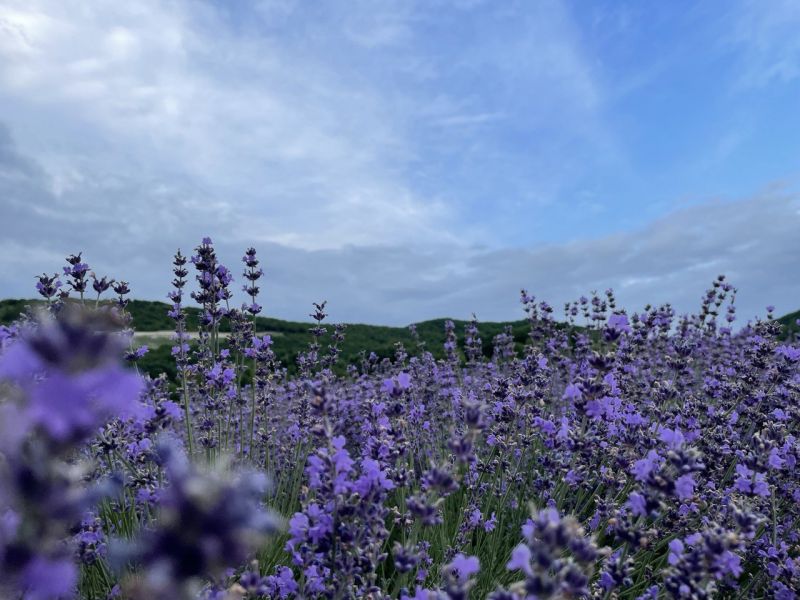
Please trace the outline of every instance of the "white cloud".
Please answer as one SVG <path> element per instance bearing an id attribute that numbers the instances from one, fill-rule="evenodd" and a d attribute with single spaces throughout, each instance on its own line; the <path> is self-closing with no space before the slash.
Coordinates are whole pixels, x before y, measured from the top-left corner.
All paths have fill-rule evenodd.
<path id="1" fill-rule="evenodd" d="M 23 152 L 38 159 L 59 195 L 73 190 L 72 201 L 80 204 L 80 189 L 96 189 L 114 181 L 139 181 L 202 197 L 242 223 L 225 234 L 236 239 L 238 232 L 307 249 L 341 247 L 347 244 L 498 241 L 502 235 L 460 218 L 480 163 L 518 165 L 522 158 L 486 141 L 487 128 L 502 122 L 526 129 L 531 140 L 546 136 L 554 151 L 525 157 L 525 177 L 515 184 L 507 173 L 498 174 L 518 194 L 553 199 L 581 172 L 585 155 L 610 156 L 611 138 L 599 115 L 602 93 L 593 77 L 567 12 L 560 2 L 485 7 L 407 2 L 378 7 L 369 2 L 348 5 L 261 1 L 252 14 L 246 6 L 183 1 L 81 2 L 46 0 L 0 0 L 0 98 L 7 107 L 5 117 Z M 437 43 L 442 16 L 453 27 L 476 28 L 474 44 Z M 472 89 L 480 69 L 487 69 L 498 105 L 485 110 L 477 89 L 462 95 L 464 85 Z M 129 203 L 158 202 L 160 196 L 145 190 Z M 512 37 L 497 37 L 496 27 L 517 23 Z M 507 210 L 514 202 L 497 199 L 497 210 Z M 86 214 L 98 208 L 84 202 Z"/>
<path id="2" fill-rule="evenodd" d="M 11 257 L 0 269 L 3 294 L 29 295 L 30 275 L 58 267 L 53 258 L 83 249 L 97 271 L 129 279 L 140 297 L 163 298 L 170 280 L 169 257 L 178 245 L 186 251 L 203 235 L 212 235 L 229 264 L 251 243 L 260 248 L 268 275 L 264 303 L 274 315 L 301 318 L 310 301 L 328 297 L 336 319 L 399 323 L 442 315 L 494 319 L 518 317 L 517 290 L 524 285 L 556 304 L 591 290 L 614 286 L 633 304 L 671 300 L 689 310 L 717 270 L 729 272 L 742 289 L 741 298 L 751 313 L 770 300 L 789 311 L 798 288 L 780 270 L 796 249 L 797 203 L 780 197 L 706 205 L 668 216 L 641 231 L 535 248 L 511 248 L 498 222 L 524 228 L 537 207 L 560 201 L 566 189 L 584 190 L 580 179 L 598 164 L 628 170 L 626 152 L 604 119 L 608 93 L 564 3 L 551 0 L 532 3 L 423 2 L 346 4 L 263 0 L 252 13 L 241 4 L 151 0 L 84 2 L 45 0 L 0 0 L 0 98 L 11 137 L 0 127 L 0 218 L 6 226 L 0 251 Z M 603 211 L 592 193 L 582 195 L 577 210 Z M 718 156 L 736 150 L 736 137 L 721 141 Z M 764 61 L 775 56 L 765 40 Z"/>
<path id="3" fill-rule="evenodd" d="M 730 28 L 724 37 L 726 43 L 741 49 L 743 61 L 740 84 L 747 87 L 761 87 L 775 81 L 784 83 L 797 79 L 800 75 L 800 6 L 796 0 L 775 0 L 768 2 L 760 2 L 756 0 L 742 0 L 732 12 L 729 20 Z"/>
<path id="4" fill-rule="evenodd" d="M 205 4 L 145 2 L 130 3 L 107 2 L 88 5 L 57 2 L 20 2 L 3 12 L 2 89 L 22 113 L 40 121 L 35 135 L 18 137 L 21 148 L 36 156 L 52 175 L 57 190 L 145 172 L 145 178 L 170 183 L 187 177 L 245 219 L 267 215 L 271 224 L 259 232 L 262 239 L 289 240 L 305 248 L 338 246 L 351 240 L 397 242 L 444 228 L 444 207 L 416 194 L 402 176 L 403 159 L 408 152 L 404 133 L 384 107 L 378 89 L 339 78 L 336 70 L 272 39 L 253 35 L 237 37 L 225 28 L 222 16 Z"/>
<path id="5" fill-rule="evenodd" d="M 245 246 L 255 244 L 266 272 L 262 301 L 270 315 L 303 320 L 311 301 L 328 299 L 333 320 L 399 324 L 440 316 L 467 317 L 474 311 L 481 320 L 519 319 L 518 292 L 522 286 L 556 306 L 596 289 L 616 288 L 621 304 L 636 311 L 647 303 L 671 302 L 680 312 L 696 310 L 705 287 L 721 272 L 740 290 L 737 297 L 743 320 L 761 314 L 767 304 L 776 304 L 780 313 L 798 309 L 800 284 L 792 275 L 800 248 L 800 196 L 777 187 L 741 200 L 708 202 L 671 213 L 638 230 L 568 243 L 556 243 L 534 248 L 491 248 L 465 245 L 456 241 L 421 244 L 366 243 L 314 250 L 300 248 L 291 240 L 281 243 L 257 239 L 259 224 L 243 229 L 237 239 L 216 239 L 220 258 L 236 272 Z M 169 288 L 171 255 L 179 245 L 187 253 L 203 234 L 225 231 L 237 224 L 237 217 L 209 204 L 199 191 L 192 197 L 137 180 L 122 180 L 95 190 L 89 200 L 106 202 L 105 211 L 88 216 L 74 210 L 71 191 L 55 197 L 45 171 L 19 153 L 0 131 L 0 221 L 16 225 L 3 231 L 1 279 L 5 295 L 31 296 L 33 274 L 57 270 L 64 255 L 84 249 L 87 262 L 100 273 L 130 280 L 136 297 L 163 299 Z M 122 201 L 133 195 L 146 199 L 140 206 L 125 206 Z M 158 195 L 159 203 L 150 200 L 148 194 Z"/>

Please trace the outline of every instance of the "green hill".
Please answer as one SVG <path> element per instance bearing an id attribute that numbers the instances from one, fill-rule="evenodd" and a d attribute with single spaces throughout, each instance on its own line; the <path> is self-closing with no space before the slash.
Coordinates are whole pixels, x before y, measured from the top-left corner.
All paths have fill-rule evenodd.
<path id="1" fill-rule="evenodd" d="M 798 321 L 800 321 L 800 310 L 799 310 L 778 318 L 777 320 L 783 327 L 783 339 L 796 339 L 800 338 L 800 325 L 798 325 Z"/>
<path id="2" fill-rule="evenodd" d="M 172 342 L 169 333 L 175 327 L 173 322 L 167 315 L 169 304 L 154 301 L 132 300 L 127 309 L 131 313 L 137 344 L 147 344 L 150 351 L 139 363 L 142 368 L 150 373 L 167 372 L 170 376 L 174 376 L 174 365 L 170 353 Z M 341 345 L 340 364 L 345 365 L 357 362 L 362 351 L 373 352 L 381 358 L 394 356 L 396 342 L 402 343 L 410 353 L 415 352 L 417 342 L 407 327 L 395 327 L 358 324 L 348 324 L 345 333 L 345 338 Z M 267 317 L 257 317 L 257 329 L 259 333 L 269 333 L 273 340 L 273 348 L 277 356 L 290 371 L 294 370 L 298 354 L 306 349 L 311 338 L 309 330 L 312 326 L 311 322 L 289 321 Z M 483 343 L 483 351 L 487 356 L 491 356 L 493 336 L 503 332 L 505 326 L 511 325 L 516 345 L 520 349 L 527 339 L 529 326 L 526 320 L 510 322 L 491 322 L 479 323 L 479 333 Z M 443 345 L 445 340 L 444 325 L 446 318 L 423 321 L 416 326 L 420 342 L 437 357 L 443 356 Z M 29 307 L 41 305 L 39 300 L 0 300 L 0 324 L 8 324 L 16 319 Z M 196 331 L 199 312 L 198 308 L 186 308 L 188 331 Z M 465 321 L 454 320 L 459 345 L 463 346 Z M 321 339 L 324 352 L 330 339 L 326 336 Z M 333 329 L 333 323 L 323 323 L 330 335 Z M 228 330 L 227 324 L 223 324 L 222 331 Z"/>
<path id="3" fill-rule="evenodd" d="M 172 342 L 169 333 L 173 328 L 173 322 L 167 315 L 169 304 L 154 301 L 132 300 L 128 306 L 136 333 L 136 344 L 147 344 L 150 350 L 139 363 L 140 367 L 153 375 L 163 371 L 172 377 L 176 373 L 171 353 Z M 381 359 L 394 356 L 396 342 L 402 343 L 410 353 L 415 353 L 417 343 L 408 328 L 357 324 L 348 324 L 345 333 L 345 340 L 341 343 L 340 366 L 358 362 L 362 351 L 373 352 Z M 309 330 L 313 323 L 289 321 L 267 317 L 257 317 L 257 329 L 259 333 L 269 333 L 272 337 L 274 351 L 283 364 L 293 373 L 298 354 L 306 349 L 311 338 Z M 480 322 L 478 326 L 485 356 L 491 356 L 493 336 L 503 332 L 506 325 L 511 325 L 516 347 L 519 351 L 527 340 L 529 325 L 525 319 L 511 322 Z M 443 356 L 443 345 L 445 340 L 444 325 L 446 319 L 442 318 L 416 323 L 419 341 L 438 358 Z M 29 307 L 41 305 L 39 300 L 0 300 L 0 324 L 9 324 Z M 783 339 L 791 339 L 800 334 L 800 327 L 795 323 L 800 316 L 799 310 L 776 319 L 783 325 Z M 186 311 L 189 331 L 196 331 L 200 309 L 189 307 Z M 459 346 L 463 348 L 465 321 L 454 320 Z M 323 352 L 330 339 L 326 336 L 322 338 Z M 333 331 L 333 323 L 326 323 L 328 334 Z M 227 324 L 223 324 L 222 331 L 227 330 Z"/>

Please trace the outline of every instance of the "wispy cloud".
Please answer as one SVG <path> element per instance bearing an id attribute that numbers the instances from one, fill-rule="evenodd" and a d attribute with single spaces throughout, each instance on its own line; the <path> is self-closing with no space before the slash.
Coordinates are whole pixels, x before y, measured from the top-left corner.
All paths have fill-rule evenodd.
<path id="1" fill-rule="evenodd" d="M 695 311 L 703 291 L 718 273 L 725 273 L 739 289 L 738 302 L 744 320 L 763 313 L 763 306 L 772 302 L 781 311 L 795 310 L 800 284 L 791 275 L 800 247 L 800 195 L 777 187 L 745 199 L 708 202 L 679 210 L 634 231 L 536 247 L 487 248 L 443 241 L 423 244 L 365 244 L 313 250 L 273 241 L 256 243 L 266 271 L 263 301 L 270 314 L 303 319 L 312 300 L 328 299 L 334 320 L 400 324 L 440 316 L 468 317 L 474 311 L 483 321 L 521 317 L 517 303 L 518 291 L 523 286 L 557 306 L 595 289 L 616 288 L 621 304 L 635 311 L 648 303 L 671 302 L 680 311 Z M 0 275 L 5 295 L 29 296 L 33 278 L 19 276 L 57 269 L 66 253 L 85 249 L 87 259 L 98 272 L 129 279 L 138 298 L 164 298 L 170 281 L 169 260 L 177 245 L 189 250 L 198 240 L 198 230 L 206 232 L 218 211 L 203 212 L 203 203 L 176 197 L 167 188 L 156 192 L 177 210 L 152 213 L 154 204 L 146 201 L 141 207 L 119 208 L 130 194 L 145 195 L 126 181 L 108 201 L 109 214 L 87 218 L 66 204 L 50 190 L 46 173 L 14 147 L 8 137 L 0 136 L 0 197 L 10 200 L 0 205 L 0 220 L 18 225 L 7 230 L 0 245 Z M 234 268 L 249 240 L 223 238 L 217 246 L 222 259 Z M 236 219 L 225 217 L 216 225 L 221 231 L 236 224 Z M 152 227 L 159 227 L 163 235 L 149 236 Z M 185 223 L 176 221 L 174 214 L 187 214 Z M 124 210 L 133 211 L 129 219 L 120 218 Z"/>
<path id="2" fill-rule="evenodd" d="M 795 0 L 777 0 L 767 3 L 750 0 L 743 0 L 731 13 L 731 27 L 724 39 L 728 43 L 739 48 L 743 61 L 740 84 L 749 87 L 762 87 L 772 82 L 787 82 L 800 78 L 800 37 L 797 32 L 800 28 L 800 4 Z"/>
<path id="3" fill-rule="evenodd" d="M 418 195 L 402 177 L 402 167 L 411 151 L 401 127 L 387 110 L 377 89 L 341 78 L 323 62 L 266 36 L 234 34 L 210 5 L 149 2 L 96 4 L 78 11 L 64 3 L 25 3 L 3 13 L 3 29 L 7 32 L 1 78 L 6 98 L 23 119 L 40 121 L 33 136 L 23 136 L 20 143 L 39 158 L 60 189 L 100 186 L 135 175 L 170 187 L 189 179 L 225 210 L 239 212 L 244 222 L 260 222 L 259 238 L 290 241 L 304 247 L 321 247 L 380 240 L 397 242 L 442 228 L 443 206 Z"/>
<path id="4" fill-rule="evenodd" d="M 477 201 L 470 194 L 477 164 L 517 164 L 520 159 L 504 147 L 502 130 L 476 132 L 476 127 L 507 118 L 527 136 L 549 135 L 554 146 L 606 139 L 597 110 L 602 95 L 585 61 L 567 12 L 558 1 L 489 8 L 466 5 L 434 10 L 431 4 L 411 2 L 377 7 L 372 3 L 333 4 L 261 3 L 252 14 L 248 8 L 192 2 L 103 2 L 90 5 L 42 0 L 10 2 L 2 12 L 0 91 L 22 148 L 39 159 L 59 191 L 99 186 L 134 175 L 172 189 L 187 182 L 230 213 L 240 213 L 247 235 L 308 248 L 339 247 L 346 244 L 417 242 L 421 239 L 465 239 L 461 206 Z M 529 155 L 525 186 L 540 186 L 539 197 L 552 197 L 576 171 L 562 160 L 557 170 L 548 156 Z M 476 38 L 467 43 L 457 37 L 438 44 L 443 14 L 455 30 L 473 28 Z M 507 43 L 495 33 L 511 23 L 516 30 Z M 473 241 L 497 236 L 472 226 Z M 451 174 L 465 179 L 463 185 L 441 180 Z"/>

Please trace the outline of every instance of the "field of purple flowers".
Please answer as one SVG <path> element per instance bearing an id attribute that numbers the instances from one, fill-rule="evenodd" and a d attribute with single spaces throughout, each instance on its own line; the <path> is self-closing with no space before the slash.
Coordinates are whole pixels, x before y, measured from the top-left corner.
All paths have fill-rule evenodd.
<path id="1" fill-rule="evenodd" d="M 0 329 L 0 597 L 13 599 L 366 598 L 537 600 L 552 598 L 795 598 L 800 584 L 800 439 L 800 346 L 778 339 L 779 326 L 771 316 L 735 329 L 734 288 L 720 276 L 702 299 L 698 314 L 678 317 L 669 305 L 628 312 L 617 306 L 611 292 L 566 305 L 562 323 L 549 305 L 522 292 L 521 302 L 530 322 L 530 341 L 521 354 L 508 334 L 494 337 L 492 360 L 485 359 L 477 322 L 467 325 L 462 346 L 449 325 L 444 359 L 436 359 L 424 347 L 398 348 L 392 361 L 365 354 L 361 363 L 334 370 L 345 327 L 326 327 L 324 303 L 315 306 L 308 350 L 298 360 L 298 375 L 290 377 L 272 353 L 270 337 L 255 335 L 261 267 L 252 248 L 243 257 L 244 306 L 232 308 L 233 273 L 220 263 L 210 240 L 206 238 L 191 257 L 175 255 L 172 299 L 178 381 L 140 376 L 135 365 L 147 348 L 134 348 L 126 309 L 128 284 L 95 277 L 80 255 L 69 257 L 61 275 L 40 275 L 37 286 L 49 309 Z M 200 339 L 187 336 L 185 307 L 191 301 L 202 307 Z M 230 323 L 230 336 L 219 335 L 222 322 Z"/>

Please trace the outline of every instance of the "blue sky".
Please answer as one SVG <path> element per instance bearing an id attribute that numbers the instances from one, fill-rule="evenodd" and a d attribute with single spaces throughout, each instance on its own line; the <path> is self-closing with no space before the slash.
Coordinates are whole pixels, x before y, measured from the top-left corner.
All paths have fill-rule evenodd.
<path id="1" fill-rule="evenodd" d="M 400 324 L 437 316 L 465 317 L 474 311 L 483 320 L 520 317 L 516 293 L 523 286 L 557 305 L 594 289 L 614 288 L 633 311 L 650 302 L 671 302 L 682 311 L 696 309 L 705 286 L 722 271 L 738 286 L 743 319 L 762 313 L 768 303 L 783 311 L 800 309 L 796 256 L 800 255 L 800 110 L 800 2 L 604 2 L 530 1 L 308 2 L 285 0 L 250 2 L 0 0 L 0 216 L 3 226 L 0 296 L 30 296 L 31 275 L 57 269 L 63 256 L 82 249 L 97 272 L 130 280 L 137 296 L 163 299 L 168 290 L 170 254 L 210 234 L 231 265 L 250 244 L 260 249 L 267 275 L 263 302 L 272 316 L 302 318 L 313 300 L 328 298 L 334 319 Z"/>

